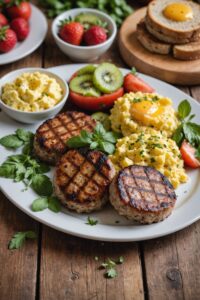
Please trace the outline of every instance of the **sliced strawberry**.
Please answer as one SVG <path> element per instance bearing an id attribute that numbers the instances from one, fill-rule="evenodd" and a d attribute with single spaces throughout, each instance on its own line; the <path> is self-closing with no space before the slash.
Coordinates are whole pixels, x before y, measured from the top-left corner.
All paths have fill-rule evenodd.
<path id="1" fill-rule="evenodd" d="M 153 93 L 155 90 L 150 86 L 146 83 L 140 78 L 137 76 L 131 73 L 130 73 L 126 75 L 124 79 L 124 87 L 126 92 L 137 92 L 139 91 L 145 93 Z"/>

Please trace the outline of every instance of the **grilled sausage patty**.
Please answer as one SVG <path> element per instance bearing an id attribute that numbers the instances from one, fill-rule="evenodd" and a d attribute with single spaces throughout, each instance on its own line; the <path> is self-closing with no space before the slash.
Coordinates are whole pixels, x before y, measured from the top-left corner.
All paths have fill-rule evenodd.
<path id="1" fill-rule="evenodd" d="M 163 220 L 170 215 L 174 207 L 176 200 L 176 195 L 172 185 L 166 177 L 158 171 L 151 167 L 133 165 L 121 170 L 110 185 L 110 201 L 119 214 L 133 220 L 144 224 L 148 224 L 162 221 Z"/>
<path id="2" fill-rule="evenodd" d="M 89 212 L 100 209 L 105 204 L 108 199 L 108 187 L 115 175 L 115 170 L 110 160 L 101 151 L 93 151 L 83 148 L 76 150 L 70 150 L 62 156 L 56 167 L 54 178 L 54 191 L 56 195 L 60 200 L 64 206 L 79 213 Z"/>
<path id="3" fill-rule="evenodd" d="M 44 122 L 37 130 L 35 135 L 34 144 L 34 151 L 37 156 L 42 160 L 46 162 L 54 165 L 59 159 L 67 150 L 67 146 L 66 144 L 67 140 L 74 136 L 79 135 L 81 130 L 86 130 L 90 132 L 93 130 L 97 122 L 90 117 L 90 116 L 85 114 L 81 112 L 72 111 L 68 111 L 60 114 L 53 118 Z"/>

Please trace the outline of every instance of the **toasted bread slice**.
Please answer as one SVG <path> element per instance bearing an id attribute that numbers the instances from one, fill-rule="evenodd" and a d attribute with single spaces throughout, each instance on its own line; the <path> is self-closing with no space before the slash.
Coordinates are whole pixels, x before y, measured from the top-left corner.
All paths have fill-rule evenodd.
<path id="1" fill-rule="evenodd" d="M 200 59 L 200 41 L 196 42 L 194 42 L 183 45 L 175 45 L 173 48 L 173 54 L 176 59 L 185 60 L 193 60 Z"/>
<path id="2" fill-rule="evenodd" d="M 153 0 L 148 6 L 146 20 L 145 20 L 148 31 L 152 34 L 157 38 L 165 42 L 176 44 L 185 44 L 190 42 L 197 41 L 200 37 L 200 5 L 191 1 L 181 0 L 175 2 L 182 2 L 190 6 L 193 12 L 193 18 L 189 20 L 183 22 L 179 22 L 168 19 L 164 16 L 163 11 L 165 7 L 171 3 L 174 3 L 174 0 L 164 0 L 162 1 L 158 0 Z"/>
<path id="3" fill-rule="evenodd" d="M 151 52 L 154 53 L 161 54 L 165 55 L 170 53 L 172 47 L 171 45 L 160 41 L 148 32 L 146 28 L 144 20 L 142 20 L 137 26 L 137 37 L 140 42 L 143 46 L 145 48 Z"/>

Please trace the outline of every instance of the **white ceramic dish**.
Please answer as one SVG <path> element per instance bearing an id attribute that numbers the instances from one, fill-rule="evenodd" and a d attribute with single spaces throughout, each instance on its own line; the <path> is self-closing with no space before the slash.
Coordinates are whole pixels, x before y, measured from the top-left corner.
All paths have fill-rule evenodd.
<path id="1" fill-rule="evenodd" d="M 9 52 L 4 54 L 0 54 L 0 65 L 2 65 L 14 62 L 21 59 L 30 54 L 34 51 L 40 46 L 44 39 L 46 35 L 48 27 L 46 18 L 42 12 L 35 6 L 31 4 L 32 8 L 32 14 L 30 20 L 30 33 L 26 40 L 22 42 L 17 43 L 17 44 L 14 49 Z"/>
<path id="2" fill-rule="evenodd" d="M 117 27 L 115 23 L 112 18 L 108 15 L 98 10 L 86 8 L 78 8 L 76 9 L 68 10 L 57 17 L 54 21 L 52 25 L 52 33 L 56 43 L 62 52 L 69 56 L 72 60 L 82 62 L 88 62 L 94 60 L 100 56 L 108 50 L 112 44 L 116 36 L 117 32 Z M 63 41 L 59 36 L 58 33 L 59 26 L 61 21 L 70 17 L 74 17 L 81 13 L 90 13 L 100 17 L 101 20 L 107 22 L 110 35 L 108 39 L 103 43 L 98 45 L 90 46 L 76 46 Z"/>
<path id="3" fill-rule="evenodd" d="M 54 73 L 44 69 L 40 68 L 23 68 L 25 69 L 20 69 L 9 73 L 0 79 L 0 108 L 8 115 L 15 120 L 16 120 L 20 122 L 28 124 L 32 124 L 38 122 L 40 122 L 48 118 L 51 118 L 57 114 L 62 109 L 66 102 L 69 94 L 69 90 L 67 82 L 64 80 L 58 75 L 54 74 Z M 4 103 L 1 99 L 2 88 L 6 83 L 10 83 L 14 81 L 16 78 L 24 73 L 34 73 L 32 72 L 37 72 L 44 73 L 50 77 L 51 77 L 55 78 L 58 83 L 59 83 L 63 91 L 63 98 L 58 104 L 52 108 L 43 111 L 37 112 L 25 112 L 18 110 L 12 108 Z"/>
<path id="4" fill-rule="evenodd" d="M 86 238 L 107 241 L 121 241 L 119 242 L 145 240 L 160 237 L 175 232 L 187 226 L 200 219 L 200 208 L 199 201 L 200 187 L 199 183 L 200 177 L 200 170 L 188 170 L 189 181 L 185 184 L 182 184 L 177 190 L 178 199 L 174 210 L 171 216 L 163 222 L 150 225 L 141 225 L 135 224 L 118 215 L 110 206 L 105 207 L 102 211 L 90 214 L 94 217 L 100 222 L 95 226 L 85 225 L 88 214 L 82 215 L 76 214 L 63 209 L 61 213 L 56 214 L 48 210 L 41 212 L 35 213 L 31 211 L 30 206 L 32 202 L 37 196 L 32 190 L 21 192 L 24 187 L 22 183 L 13 183 L 11 180 L 0 178 L 0 187 L 4 194 L 18 207 L 27 214 L 38 221 L 58 230 L 74 235 Z M 196 115 L 194 121 L 200 123 L 200 105 L 191 97 L 170 85 L 161 81 L 145 75 L 139 75 L 161 94 L 166 95 L 173 99 L 175 109 L 181 100 L 187 99 L 191 102 L 192 110 Z M 0 137 L 14 132 L 19 127 L 25 128 L 34 132 L 38 125 L 30 126 L 23 126 L 7 117 L 4 113 L 0 113 Z M 68 80 L 73 73 L 84 65 L 67 65 L 49 69 L 65 79 Z M 11 152 L 0 146 L 0 163 L 2 163 Z M 122 69 L 123 73 L 126 74 L 128 70 Z"/>

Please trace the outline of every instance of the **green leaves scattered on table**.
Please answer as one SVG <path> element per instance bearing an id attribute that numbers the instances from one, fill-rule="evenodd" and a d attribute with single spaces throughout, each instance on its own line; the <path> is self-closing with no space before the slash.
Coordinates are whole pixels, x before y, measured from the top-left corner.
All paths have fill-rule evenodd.
<path id="1" fill-rule="evenodd" d="M 34 135 L 33 133 L 20 128 L 16 130 L 15 134 L 9 135 L 4 137 L 0 139 L 0 144 L 6 148 L 9 149 L 17 149 L 23 146 L 23 153 L 26 154 L 30 154 L 33 147 L 32 148 L 33 144 Z"/>
<path id="2" fill-rule="evenodd" d="M 116 267 L 118 264 L 122 264 L 124 262 L 124 258 L 121 256 L 120 256 L 117 261 L 112 260 L 109 258 L 103 263 L 102 263 L 100 267 L 104 268 L 107 271 L 104 274 L 106 278 L 113 278 L 117 277 L 118 273 L 117 272 Z"/>
<path id="3" fill-rule="evenodd" d="M 75 1 L 67 0 L 40 0 L 41 5 L 45 7 L 47 9 L 47 13 L 50 18 L 54 17 L 59 14 L 70 9 L 79 7 L 82 8 L 93 8 L 98 9 L 108 14 L 114 19 L 118 26 L 120 26 L 125 18 L 133 12 L 133 10 L 127 3 L 127 1 L 123 0 L 73 0 Z"/>
<path id="4" fill-rule="evenodd" d="M 88 132 L 84 130 L 82 130 L 79 136 L 76 136 L 69 139 L 67 143 L 68 147 L 71 148 L 89 147 L 92 150 L 96 149 L 104 152 L 107 154 L 112 154 L 115 150 L 115 145 L 117 141 L 118 138 L 120 137 L 118 133 L 112 132 L 111 131 L 107 132 L 103 126 L 102 124 L 98 123 L 97 124 L 93 132 Z"/>
<path id="5" fill-rule="evenodd" d="M 178 116 L 181 122 L 180 126 L 177 129 L 174 134 L 172 138 L 177 144 L 180 147 L 184 139 L 186 139 L 196 150 L 196 157 L 200 159 L 200 125 L 196 124 L 197 123 L 190 122 L 195 116 L 194 114 L 190 115 L 191 111 L 191 107 L 190 103 L 186 100 L 184 100 L 179 104 L 178 109 Z"/>
<path id="6" fill-rule="evenodd" d="M 24 232 L 18 232 L 14 235 L 9 243 L 8 247 L 11 251 L 12 250 L 21 248 L 26 240 L 27 239 L 36 239 L 37 237 L 36 233 L 32 231 L 28 231 Z"/>
<path id="7" fill-rule="evenodd" d="M 98 220 L 93 219 L 93 218 L 88 216 L 87 220 L 88 221 L 84 224 L 92 226 L 97 225 L 98 221 Z"/>
<path id="8" fill-rule="evenodd" d="M 56 197 L 51 196 L 49 197 L 41 197 L 35 200 L 34 201 L 31 206 L 32 211 L 37 212 L 42 211 L 48 208 L 49 209 L 54 212 L 57 213 L 61 211 L 61 205 L 59 201 Z"/>

